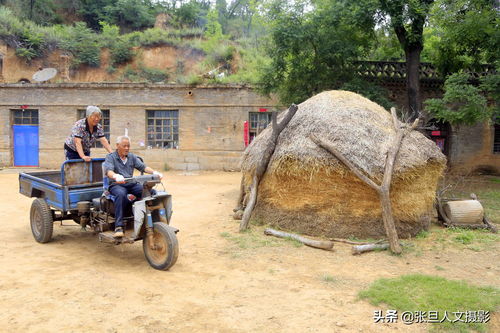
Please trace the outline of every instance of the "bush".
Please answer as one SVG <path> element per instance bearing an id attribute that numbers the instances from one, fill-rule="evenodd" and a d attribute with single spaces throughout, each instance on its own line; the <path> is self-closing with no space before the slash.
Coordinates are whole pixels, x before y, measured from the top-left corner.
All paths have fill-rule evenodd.
<path id="1" fill-rule="evenodd" d="M 4 39 L 9 36 L 20 36 L 23 30 L 24 26 L 20 20 L 13 14 L 11 10 L 5 7 L 0 7 L 0 38 Z"/>
<path id="2" fill-rule="evenodd" d="M 141 67 L 141 77 L 150 82 L 156 83 L 157 82 L 163 82 L 167 80 L 168 78 L 168 73 L 165 71 L 159 69 L 143 67 L 142 69 Z"/>
<path id="3" fill-rule="evenodd" d="M 142 82 L 144 81 L 154 83 L 163 82 L 167 80 L 169 76 L 167 72 L 163 70 L 141 66 L 137 69 L 134 69 L 128 65 L 123 72 L 123 78 L 129 81 L 134 82 Z"/>
<path id="4" fill-rule="evenodd" d="M 120 38 L 110 47 L 111 61 L 112 65 L 122 64 L 128 62 L 132 60 L 135 54 L 131 48 L 128 41 L 124 40 L 125 39 Z"/>
<path id="5" fill-rule="evenodd" d="M 30 61 L 34 58 L 42 56 L 46 48 L 45 45 L 45 38 L 42 28 L 29 21 L 21 22 L 8 8 L 0 7 L 0 39 L 4 40 L 10 47 L 16 48 L 16 55 Z"/>
<path id="6" fill-rule="evenodd" d="M 25 59 L 29 61 L 37 57 L 37 54 L 32 49 L 22 48 L 17 48 L 15 53 L 16 55 L 17 56 Z"/>
<path id="7" fill-rule="evenodd" d="M 452 124 L 464 124 L 471 125 L 487 119 L 492 116 L 493 108 L 488 106 L 486 98 L 478 87 L 474 85 L 469 81 L 470 77 L 465 73 L 456 73 L 449 76 L 446 80 L 444 86 L 445 92 L 442 99 L 428 99 L 424 104 L 427 111 L 432 114 L 438 119 L 447 121 Z"/>
<path id="8" fill-rule="evenodd" d="M 74 27 L 72 27 L 67 31 L 61 44 L 62 49 L 70 51 L 73 55 L 73 65 L 77 66 L 81 64 L 85 64 L 96 67 L 100 65 L 100 44 L 99 46 L 97 35 L 82 22 L 77 22 Z"/>
<path id="9" fill-rule="evenodd" d="M 151 6 L 146 1 L 136 0 L 116 0 L 118 1 L 113 1 L 108 5 L 103 8 L 103 13 L 110 21 L 123 27 L 131 27 L 134 29 L 139 29 L 152 26 L 154 24 L 155 20 Z"/>
<path id="10" fill-rule="evenodd" d="M 145 30 L 142 34 L 136 35 L 138 38 L 139 44 L 143 46 L 153 46 L 168 45 L 175 46 L 180 42 L 177 38 L 171 37 L 167 31 L 155 28 Z"/>
<path id="11" fill-rule="evenodd" d="M 122 74 L 122 79 L 124 79 L 133 82 L 137 82 L 141 81 L 141 79 L 137 71 L 129 66 L 127 66 L 124 70 Z"/>

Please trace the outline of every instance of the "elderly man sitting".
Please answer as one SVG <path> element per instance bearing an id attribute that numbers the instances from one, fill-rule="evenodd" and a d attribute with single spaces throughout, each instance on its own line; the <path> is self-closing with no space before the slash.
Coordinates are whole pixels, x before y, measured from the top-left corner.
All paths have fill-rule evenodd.
<path id="1" fill-rule="evenodd" d="M 140 199 L 142 198 L 142 185 L 135 183 L 125 183 L 124 179 L 132 177 L 134 169 L 151 174 L 157 175 L 161 178 L 164 178 L 162 174 L 145 165 L 135 154 L 129 153 L 130 147 L 130 138 L 126 136 L 118 136 L 116 143 L 117 150 L 107 155 L 103 165 L 106 175 L 116 181 L 109 188 L 110 193 L 115 197 L 114 203 L 115 209 L 115 230 L 114 237 L 124 237 L 123 226 L 123 216 L 126 208 L 131 205 L 131 202 L 127 196 L 132 195 Z"/>

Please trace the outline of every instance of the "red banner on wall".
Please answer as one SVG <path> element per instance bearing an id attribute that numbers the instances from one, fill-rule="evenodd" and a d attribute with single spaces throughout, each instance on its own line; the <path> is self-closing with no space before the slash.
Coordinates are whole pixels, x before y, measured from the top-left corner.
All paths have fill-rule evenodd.
<path id="1" fill-rule="evenodd" d="M 441 131 L 431 131 L 431 136 L 440 136 L 441 135 Z"/>
<path id="2" fill-rule="evenodd" d="M 245 147 L 247 147 L 249 143 L 249 125 L 248 121 L 245 121 L 244 124 L 244 141 Z"/>
<path id="3" fill-rule="evenodd" d="M 259 112 L 267 112 L 267 108 L 259 108 Z"/>

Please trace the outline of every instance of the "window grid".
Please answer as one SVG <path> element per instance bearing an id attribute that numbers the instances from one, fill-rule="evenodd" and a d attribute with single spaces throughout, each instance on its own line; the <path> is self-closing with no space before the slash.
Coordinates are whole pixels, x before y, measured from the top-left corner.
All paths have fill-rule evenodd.
<path id="1" fill-rule="evenodd" d="M 102 110 L 101 108 L 102 116 L 100 123 L 102 125 L 105 137 L 106 137 L 109 143 L 110 140 L 110 111 L 108 110 Z M 86 110 L 82 109 L 78 109 L 77 112 L 77 120 L 82 119 L 86 117 Z M 103 148 L 103 146 L 100 141 L 96 141 L 93 146 L 95 148 Z"/>
<path id="2" fill-rule="evenodd" d="M 249 138 L 250 142 L 252 142 L 254 138 L 264 130 L 272 120 L 272 113 L 268 112 L 250 112 L 249 115 L 250 119 L 249 134 Z"/>
<path id="3" fill-rule="evenodd" d="M 147 146 L 153 148 L 178 148 L 179 134 L 179 119 L 178 121 L 179 114 L 178 110 L 147 110 Z"/>
<path id="4" fill-rule="evenodd" d="M 17 110 L 12 110 L 13 121 L 13 125 L 33 125 L 38 126 L 39 122 L 38 114 L 38 110 L 34 109 L 15 109 Z"/>

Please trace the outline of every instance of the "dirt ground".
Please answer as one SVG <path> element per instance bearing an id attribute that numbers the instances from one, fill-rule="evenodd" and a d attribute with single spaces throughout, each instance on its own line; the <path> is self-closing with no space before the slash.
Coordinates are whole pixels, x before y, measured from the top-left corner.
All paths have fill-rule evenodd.
<path id="1" fill-rule="evenodd" d="M 100 243 L 91 232 L 82 233 L 74 222 L 55 223 L 53 241 L 43 245 L 34 241 L 29 224 L 29 211 L 32 200 L 18 193 L 18 177 L 15 171 L 3 170 L 0 174 L 0 220 L 3 226 L 0 244 L 0 331 L 9 332 L 316 332 L 427 332 L 428 324 L 374 323 L 374 310 L 388 310 L 386 306 L 374 306 L 357 297 L 358 291 L 368 287 L 375 279 L 411 273 L 420 273 L 467 281 L 476 285 L 500 286 L 500 242 L 493 242 L 479 252 L 454 246 L 446 246 L 437 250 L 429 240 L 418 241 L 417 249 L 398 257 L 383 252 L 374 252 L 352 257 L 349 244 L 336 243 L 332 252 L 296 246 L 290 241 L 278 240 L 279 246 L 259 246 L 239 247 L 231 239 L 238 236 L 238 223 L 231 218 L 240 179 L 240 173 L 195 173 L 167 172 L 164 182 L 174 199 L 174 212 L 172 225 L 180 229 L 178 235 L 180 250 L 177 264 L 165 272 L 152 269 L 145 260 L 141 243 L 119 246 Z M 494 315 L 488 327 L 491 332 L 500 332 L 500 316 Z"/>

